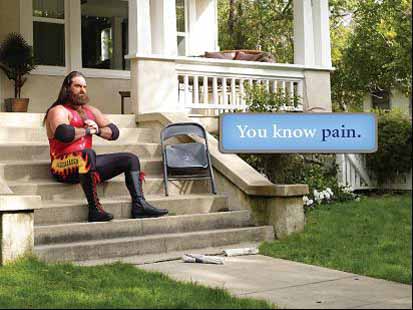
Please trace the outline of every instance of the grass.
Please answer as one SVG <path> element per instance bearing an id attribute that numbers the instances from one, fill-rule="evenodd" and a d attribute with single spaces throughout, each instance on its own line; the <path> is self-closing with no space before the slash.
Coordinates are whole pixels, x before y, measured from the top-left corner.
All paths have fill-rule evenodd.
<path id="1" fill-rule="evenodd" d="M 397 196 L 363 197 L 360 202 L 355 201 L 323 205 L 307 214 L 307 223 L 304 233 L 295 234 L 284 240 L 264 243 L 260 248 L 260 253 L 269 256 L 311 264 L 358 274 L 409 284 L 412 284 L 412 201 L 410 195 Z"/>
<path id="2" fill-rule="evenodd" d="M 0 267 L 0 308 L 140 308 L 234 308 L 239 309 L 264 308 L 268 309 L 275 307 L 265 301 L 232 297 L 229 293 L 221 289 L 213 289 L 191 283 L 177 282 L 160 273 L 143 271 L 131 265 L 117 263 L 109 265 L 90 267 L 82 267 L 71 264 L 46 264 L 33 258 L 25 258 L 15 263 Z"/>

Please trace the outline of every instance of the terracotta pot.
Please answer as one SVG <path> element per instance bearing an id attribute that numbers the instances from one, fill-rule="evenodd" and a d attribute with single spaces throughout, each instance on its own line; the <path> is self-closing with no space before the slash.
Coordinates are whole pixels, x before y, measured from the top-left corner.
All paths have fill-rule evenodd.
<path id="1" fill-rule="evenodd" d="M 5 98 L 5 103 L 6 111 L 9 112 L 27 112 L 29 102 L 29 98 L 7 98 L 6 100 Z"/>

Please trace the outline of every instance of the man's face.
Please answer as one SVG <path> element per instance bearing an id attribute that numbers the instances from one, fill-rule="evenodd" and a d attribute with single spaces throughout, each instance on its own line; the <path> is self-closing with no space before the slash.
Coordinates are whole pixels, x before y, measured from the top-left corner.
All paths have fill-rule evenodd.
<path id="1" fill-rule="evenodd" d="M 89 98 L 87 94 L 87 85 L 85 79 L 81 76 L 77 76 L 72 79 L 72 82 L 70 86 L 70 98 L 72 103 L 76 105 L 83 105 L 89 102 Z"/>

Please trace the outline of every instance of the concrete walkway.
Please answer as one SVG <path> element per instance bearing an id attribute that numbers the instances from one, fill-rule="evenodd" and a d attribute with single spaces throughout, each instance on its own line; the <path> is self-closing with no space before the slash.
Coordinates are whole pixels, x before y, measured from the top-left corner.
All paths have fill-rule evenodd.
<path id="1" fill-rule="evenodd" d="M 175 279 L 194 282 L 208 286 L 226 289 L 234 295 L 240 297 L 249 297 L 267 300 L 283 308 L 313 308 L 382 309 L 412 309 L 412 286 L 387 281 L 300 263 L 258 255 L 226 257 L 224 265 L 185 263 L 180 260 L 176 260 L 154 263 L 146 263 L 137 267 L 142 269 L 163 272 Z"/>

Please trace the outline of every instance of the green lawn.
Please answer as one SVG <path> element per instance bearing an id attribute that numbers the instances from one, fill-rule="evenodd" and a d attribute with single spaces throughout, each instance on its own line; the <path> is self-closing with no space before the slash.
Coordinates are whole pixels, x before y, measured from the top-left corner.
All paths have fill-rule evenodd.
<path id="1" fill-rule="evenodd" d="M 304 233 L 296 234 L 284 240 L 264 243 L 260 248 L 260 253 L 269 256 L 311 264 L 373 277 L 411 284 L 412 278 L 412 200 L 410 195 L 388 196 L 363 197 L 360 202 L 354 201 L 321 206 L 307 213 L 307 223 Z"/>
<path id="2" fill-rule="evenodd" d="M 33 259 L 24 259 L 16 263 L 0 267 L 0 308 L 179 308 L 271 308 L 272 306 L 266 302 L 252 299 L 240 299 L 232 297 L 225 290 L 208 288 L 194 284 L 177 282 L 160 273 L 142 271 L 130 265 L 118 263 L 110 265 L 91 267 L 80 267 L 69 264 L 46 264 Z"/>

